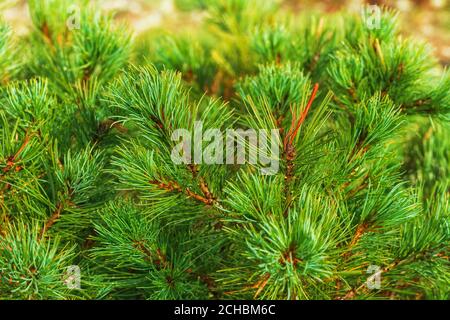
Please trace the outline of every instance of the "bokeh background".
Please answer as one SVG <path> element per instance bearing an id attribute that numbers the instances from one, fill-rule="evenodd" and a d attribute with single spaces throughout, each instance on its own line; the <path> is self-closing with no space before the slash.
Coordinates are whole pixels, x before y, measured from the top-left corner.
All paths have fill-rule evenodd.
<path id="1" fill-rule="evenodd" d="M 358 12 L 363 4 L 376 4 L 391 7 L 398 10 L 404 35 L 411 35 L 427 40 L 436 50 L 436 55 L 444 66 L 448 66 L 450 62 L 450 0 L 378 0 L 374 1 L 352 0 L 345 1 L 327 0 L 320 1 L 298 0 L 279 0 L 281 6 L 298 13 L 307 10 L 322 12 L 333 12 L 344 10 Z M 209 0 L 100 0 L 99 3 L 104 10 L 114 12 L 116 19 L 125 20 L 135 32 L 136 35 L 147 33 L 156 28 L 162 28 L 175 31 L 182 29 L 188 25 L 194 25 L 204 18 L 204 13 L 203 9 L 207 4 Z M 26 0 L 0 0 L 0 6 L 1 14 L 18 34 L 26 33 L 30 26 Z"/>

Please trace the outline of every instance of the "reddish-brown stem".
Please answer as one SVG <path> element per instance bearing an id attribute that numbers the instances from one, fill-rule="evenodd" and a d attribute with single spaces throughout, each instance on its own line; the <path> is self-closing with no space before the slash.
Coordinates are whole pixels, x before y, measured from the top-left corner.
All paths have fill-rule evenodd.
<path id="1" fill-rule="evenodd" d="M 307 115 L 312 104 L 315 99 L 319 86 L 319 85 L 317 82 L 314 86 L 313 91 L 307 105 L 305 109 L 302 113 L 300 118 L 292 135 L 289 142 L 292 144 L 297 134 L 299 129 L 306 118 Z"/>
<path id="2" fill-rule="evenodd" d="M 359 224 L 351 241 L 349 245 L 348 246 L 348 251 L 346 251 L 343 255 L 344 259 L 348 259 L 352 254 L 351 255 L 351 250 L 359 241 L 364 234 L 365 233 L 367 232 L 370 226 L 371 225 L 367 222 L 362 222 L 364 223 Z"/>
<path id="3" fill-rule="evenodd" d="M 13 155 L 12 161 L 15 161 L 17 158 L 22 152 L 25 148 L 29 142 L 30 137 L 28 136 L 30 135 L 26 134 L 23 144 L 21 146 L 14 156 Z"/>
<path id="4" fill-rule="evenodd" d="M 60 202 L 50 218 L 46 223 L 41 231 L 40 236 L 39 238 L 42 239 L 45 234 L 55 223 L 60 217 L 62 212 L 64 208 L 64 204 L 61 202 Z"/>
<path id="5" fill-rule="evenodd" d="M 292 118 L 291 127 L 285 137 L 284 142 L 284 143 L 285 150 L 288 144 L 292 144 L 297 134 L 309 111 L 316 96 L 317 92 L 319 88 L 319 84 L 317 82 L 314 86 L 311 96 L 308 102 L 306 107 L 301 114 L 299 119 L 297 120 L 291 109 L 292 114 Z"/>
<path id="6" fill-rule="evenodd" d="M 47 23 L 48 22 L 44 22 L 44 23 L 41 28 L 41 31 L 44 36 L 45 41 L 52 47 L 53 47 L 53 44 L 51 32 L 49 27 Z"/>
<path id="7" fill-rule="evenodd" d="M 166 183 L 156 180 L 150 180 L 149 183 L 153 184 L 151 185 L 156 185 L 158 188 L 163 189 L 169 191 L 175 191 L 180 193 L 184 193 L 190 197 L 207 205 L 211 205 L 215 202 L 213 198 L 207 198 L 196 193 L 192 191 L 188 188 L 184 189 L 176 182 L 170 181 Z"/>
<path id="8" fill-rule="evenodd" d="M 188 196 L 193 198 L 207 205 L 211 205 L 215 202 L 214 201 L 213 199 L 209 199 L 197 194 L 193 192 L 188 188 L 186 188 L 185 192 Z"/>
<path id="9" fill-rule="evenodd" d="M 286 160 L 286 165 L 285 186 L 284 191 L 286 199 L 287 205 L 284 215 L 287 216 L 288 210 L 292 199 L 290 191 L 290 184 L 293 178 L 294 172 L 294 160 L 296 156 L 296 152 L 295 148 L 293 144 L 295 138 L 301 126 L 305 120 L 308 113 L 316 96 L 319 86 L 317 82 L 314 87 L 309 100 L 305 108 L 301 114 L 298 120 L 291 107 L 291 112 L 292 116 L 290 129 L 289 130 L 284 138 L 284 152 Z"/>
<path id="10" fill-rule="evenodd" d="M 257 282 L 254 286 L 252 286 L 253 289 L 257 289 L 257 290 L 254 296 L 254 298 L 255 300 L 258 296 L 260 294 L 267 284 L 270 278 L 270 274 L 268 273 L 266 273 L 262 278 L 261 280 Z"/>
<path id="11" fill-rule="evenodd" d="M 24 141 L 18 151 L 12 156 L 8 157 L 7 161 L 7 165 L 1 170 L 5 173 L 9 172 L 15 165 L 15 162 L 16 160 L 23 151 L 29 142 L 30 138 L 27 133 L 24 140 Z M 19 167 L 16 167 L 16 171 L 19 171 L 23 168 Z"/>
<path id="12" fill-rule="evenodd" d="M 212 203 L 215 199 L 210 191 L 208 186 L 203 177 L 199 177 L 199 187 L 203 194 L 205 199 L 206 199 Z M 191 172 L 194 179 L 198 177 L 198 169 L 196 165 L 194 164 L 189 164 L 188 167 Z M 205 202 L 203 200 L 203 199 L 199 201 Z"/>

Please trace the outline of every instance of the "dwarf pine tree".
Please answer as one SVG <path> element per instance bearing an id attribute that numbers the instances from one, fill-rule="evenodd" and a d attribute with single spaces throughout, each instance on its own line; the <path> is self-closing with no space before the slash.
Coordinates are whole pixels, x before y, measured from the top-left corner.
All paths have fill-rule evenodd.
<path id="1" fill-rule="evenodd" d="M 153 31 L 136 36 L 86 1 L 29 0 L 31 27 L 26 35 L 19 37 L 2 21 L 0 27 L 0 299 L 450 299 L 450 204 L 450 74 L 439 65 L 428 45 L 401 35 L 396 13 L 385 9 L 376 28 L 363 17 L 344 12 L 332 15 L 287 12 L 277 1 L 238 0 L 176 1 L 183 10 L 204 10 L 201 24 L 171 32 Z M 233 130 L 267 132 L 266 145 L 252 143 L 250 136 L 227 140 Z"/>

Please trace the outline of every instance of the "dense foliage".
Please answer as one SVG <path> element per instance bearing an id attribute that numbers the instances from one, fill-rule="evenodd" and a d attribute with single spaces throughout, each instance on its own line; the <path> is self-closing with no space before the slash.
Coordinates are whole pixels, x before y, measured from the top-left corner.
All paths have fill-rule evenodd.
<path id="1" fill-rule="evenodd" d="M 0 23 L 0 299 L 450 299 L 450 204 L 450 75 L 436 62 L 428 45 L 400 35 L 396 13 L 384 10 L 379 28 L 369 28 L 361 16 L 344 13 L 324 16 L 310 13 L 294 14 L 281 9 L 276 1 L 239 0 L 183 1 L 183 10 L 204 10 L 201 24 L 172 33 L 155 30 L 132 38 L 131 32 L 84 1 L 52 0 L 29 0 L 32 28 L 28 34 L 18 38 L 5 23 Z M 261 175 L 262 163 L 236 165 L 195 163 L 175 164 L 170 154 L 178 142 L 171 139 L 177 128 L 193 131 L 197 121 L 202 121 L 203 129 L 280 129 L 278 174 Z M 77 265 L 81 273 L 81 289 L 66 285 L 73 280 L 67 270 Z M 375 266 L 382 283 L 374 289 L 365 283 Z"/>

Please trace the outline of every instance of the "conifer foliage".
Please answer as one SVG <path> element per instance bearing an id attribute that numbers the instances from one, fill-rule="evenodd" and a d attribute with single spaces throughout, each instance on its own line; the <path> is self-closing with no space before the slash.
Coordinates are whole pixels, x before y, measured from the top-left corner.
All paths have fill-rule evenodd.
<path id="1" fill-rule="evenodd" d="M 369 28 L 361 16 L 342 12 L 334 15 L 295 14 L 284 9 L 277 1 L 238 0 L 176 1 L 183 10 L 204 10 L 201 26 L 171 33 L 155 31 L 134 38 L 129 30 L 85 1 L 51 0 L 29 0 L 32 29 L 20 38 L 4 22 L 0 22 L 0 299 L 450 299 L 450 94 L 450 73 L 439 65 L 428 45 L 400 34 L 396 13 L 385 9 L 378 28 Z M 194 133 L 200 122 L 204 131 L 221 132 L 234 128 L 279 131 L 276 142 L 278 170 L 275 174 L 261 174 L 267 163 L 205 163 L 194 154 L 190 163 L 175 163 L 173 153 L 181 143 L 173 138 L 179 128 Z M 193 138 L 193 148 L 207 149 L 211 142 Z M 249 152 L 252 145 L 242 140 L 236 143 Z"/>

